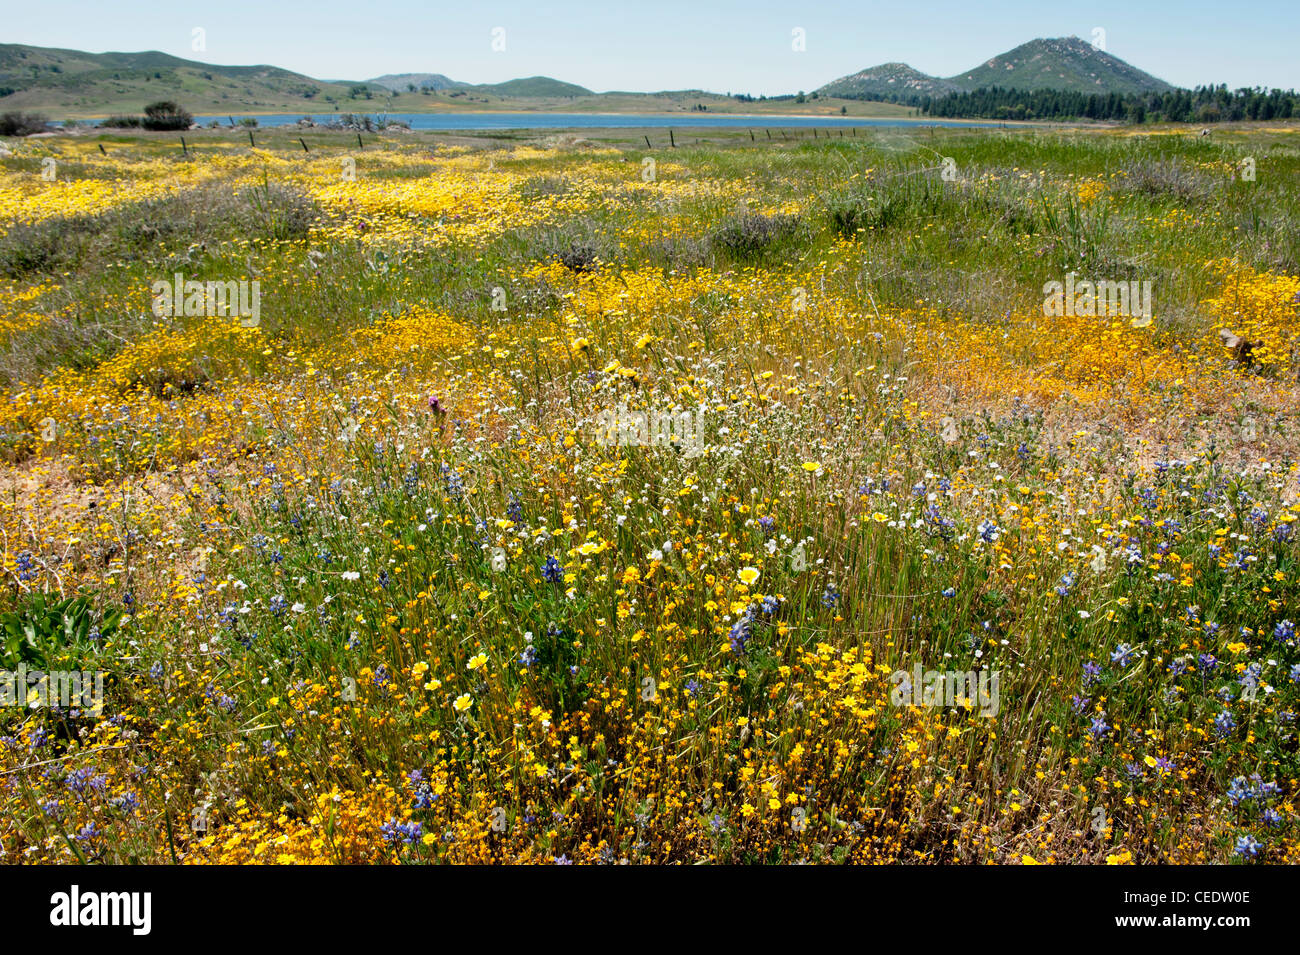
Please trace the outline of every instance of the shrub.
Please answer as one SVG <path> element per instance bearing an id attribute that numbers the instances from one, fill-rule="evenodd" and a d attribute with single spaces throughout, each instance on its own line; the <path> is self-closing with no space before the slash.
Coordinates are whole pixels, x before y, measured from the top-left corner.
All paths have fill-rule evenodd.
<path id="1" fill-rule="evenodd" d="M 1175 159 L 1167 161 L 1142 161 L 1131 164 L 1125 169 L 1128 191 L 1155 199 L 1170 199 L 1183 203 L 1192 203 L 1204 200 L 1212 192 L 1223 185 L 1222 179 L 1217 180 L 1191 165 Z"/>
<path id="2" fill-rule="evenodd" d="M 762 254 L 775 244 L 793 238 L 797 233 L 800 222 L 798 215 L 777 215 L 745 214 L 726 221 L 714 234 L 713 243 L 716 248 L 738 259 L 748 259 Z"/>
<path id="3" fill-rule="evenodd" d="M 193 122 L 193 118 L 191 114 L 174 101 L 159 101 L 145 106 L 145 115 L 142 124 L 145 129 L 157 131 L 180 130 L 188 129 Z"/>
<path id="4" fill-rule="evenodd" d="M 572 271 L 579 273 L 595 272 L 599 268 L 598 253 L 594 247 L 573 241 L 567 246 L 556 250 L 553 254 L 556 260 Z"/>
<path id="5" fill-rule="evenodd" d="M 46 131 L 48 127 L 47 122 L 43 116 L 15 111 L 8 111 L 0 115 L 0 136 L 25 136 Z"/>

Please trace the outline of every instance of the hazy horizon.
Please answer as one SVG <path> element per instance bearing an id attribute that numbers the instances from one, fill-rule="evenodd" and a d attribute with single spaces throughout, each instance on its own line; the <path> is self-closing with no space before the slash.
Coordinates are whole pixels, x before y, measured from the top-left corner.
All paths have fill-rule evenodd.
<path id="1" fill-rule="evenodd" d="M 1032 39 L 1074 35 L 1089 41 L 1095 29 L 1104 30 L 1106 51 L 1178 87 L 1225 83 L 1230 87 L 1299 87 L 1300 73 L 1292 48 L 1300 21 L 1300 6 L 1272 0 L 1250 5 L 1247 16 L 1225 17 L 1222 6 L 1202 0 L 1152 3 L 1139 11 L 1127 2 L 1069 3 L 1047 10 L 1029 0 L 1009 0 L 979 9 L 949 0 L 913 6 L 857 5 L 841 0 L 816 4 L 738 3 L 731 0 L 704 6 L 673 0 L 642 6 L 560 0 L 542 10 L 518 3 L 423 7 L 414 0 L 374 0 L 360 18 L 355 7 L 333 0 L 282 9 L 240 0 L 221 5 L 125 0 L 111 7 L 70 0 L 53 1 L 14 8 L 8 17 L 5 42 L 98 52 L 158 51 L 215 65 L 272 65 L 320 79 L 361 81 L 388 74 L 439 73 L 466 83 L 492 83 L 541 74 L 602 92 L 694 89 L 768 96 L 815 89 L 832 80 L 884 62 L 901 61 L 936 77 L 956 75 Z M 203 49 L 195 49 L 194 29 L 202 29 Z M 803 30 L 803 51 L 796 50 L 795 30 Z"/>

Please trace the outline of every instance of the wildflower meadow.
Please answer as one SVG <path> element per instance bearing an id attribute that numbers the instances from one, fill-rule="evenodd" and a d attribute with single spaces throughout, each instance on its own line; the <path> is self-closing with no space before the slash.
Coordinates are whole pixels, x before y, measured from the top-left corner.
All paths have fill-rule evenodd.
<path id="1" fill-rule="evenodd" d="M 1217 863 L 1243 866 L 1299 862 L 1300 406 L 1300 139 L 1294 124 L 1245 123 L 1202 136 L 1187 127 L 890 129 L 799 135 L 513 131 L 490 137 L 307 129 L 96 132 L 15 140 L 0 164 L 0 655 L 0 861 L 11 863 Z"/>

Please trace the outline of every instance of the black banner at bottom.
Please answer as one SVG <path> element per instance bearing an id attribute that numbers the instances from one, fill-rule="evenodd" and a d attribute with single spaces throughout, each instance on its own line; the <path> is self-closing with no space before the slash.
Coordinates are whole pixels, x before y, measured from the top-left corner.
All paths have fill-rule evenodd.
<path id="1" fill-rule="evenodd" d="M 825 918 L 827 933 L 843 931 L 843 916 L 864 915 L 902 926 L 911 918 L 923 934 L 937 929 L 946 912 L 966 923 L 977 916 L 991 933 L 1003 922 L 1011 940 L 1036 929 L 1045 933 L 1108 932 L 1177 938 L 1193 932 L 1225 941 L 1260 928 L 1280 931 L 1289 920 L 1284 898 L 1291 893 L 1290 872 L 1259 867 L 1015 867 L 885 867 L 815 873 L 772 870 L 718 878 L 719 873 L 625 872 L 626 883 L 606 877 L 590 883 L 577 871 L 554 872 L 538 883 L 529 876 L 484 871 L 422 872 L 412 867 L 372 868 L 193 867 L 85 868 L 9 867 L 0 870 L 15 939 L 32 936 L 81 942 L 111 938 L 130 947 L 161 942 L 240 942 L 254 932 L 258 942 L 374 943 L 377 924 L 458 923 L 516 930 L 532 941 L 542 923 L 510 915 L 528 897 L 527 909 L 547 905 L 548 889 L 565 902 L 544 923 L 559 918 L 583 933 L 627 926 L 628 919 L 670 920 L 674 904 L 688 908 L 696 917 L 706 911 L 747 913 L 741 921 L 756 932 L 763 931 L 761 912 L 771 910 L 784 924 L 796 919 L 803 934 Z M 725 931 L 734 935 L 738 924 L 729 918 Z M 692 916 L 693 936 L 703 927 Z"/>

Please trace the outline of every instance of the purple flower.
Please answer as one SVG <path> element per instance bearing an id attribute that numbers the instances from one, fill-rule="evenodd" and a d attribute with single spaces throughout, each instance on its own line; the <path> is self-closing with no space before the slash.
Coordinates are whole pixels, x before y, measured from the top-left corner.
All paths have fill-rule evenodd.
<path id="1" fill-rule="evenodd" d="M 1234 849 L 1237 854 L 1247 857 L 1254 857 L 1258 852 L 1262 845 L 1250 835 L 1245 835 L 1237 838 Z"/>
<path id="2" fill-rule="evenodd" d="M 541 571 L 543 577 L 546 581 L 557 584 L 561 582 L 564 576 L 562 566 L 554 556 L 550 556 L 542 566 Z"/>

